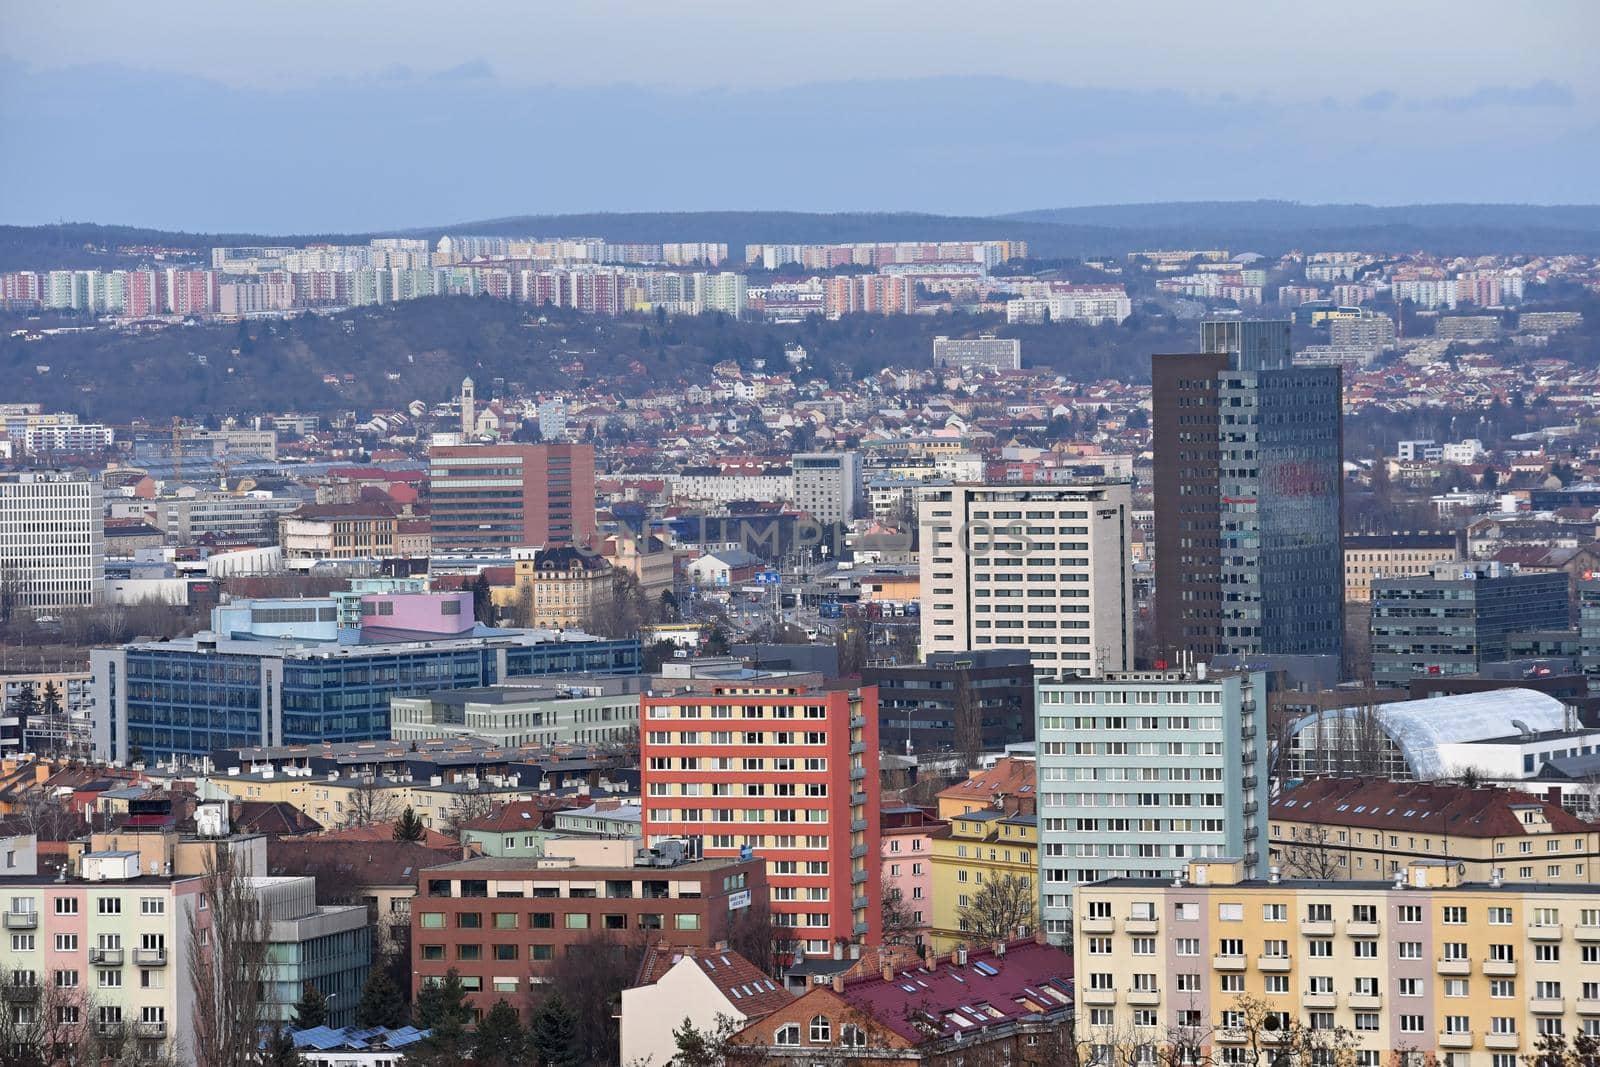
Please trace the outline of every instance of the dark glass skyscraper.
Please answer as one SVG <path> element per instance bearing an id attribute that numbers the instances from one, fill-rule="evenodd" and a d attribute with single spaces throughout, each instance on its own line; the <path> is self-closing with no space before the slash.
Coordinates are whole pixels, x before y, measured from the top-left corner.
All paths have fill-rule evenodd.
<path id="1" fill-rule="evenodd" d="M 1156 657 L 1187 651 L 1204 658 L 1220 655 L 1341 655 L 1343 626 L 1341 380 L 1338 368 L 1293 366 L 1287 321 L 1227 321 L 1202 323 L 1203 353 L 1152 357 L 1156 568 Z"/>

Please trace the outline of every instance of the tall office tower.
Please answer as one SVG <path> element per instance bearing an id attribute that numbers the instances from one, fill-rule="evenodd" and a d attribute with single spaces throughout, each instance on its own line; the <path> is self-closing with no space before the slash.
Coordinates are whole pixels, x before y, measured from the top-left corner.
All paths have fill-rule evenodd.
<path id="1" fill-rule="evenodd" d="M 791 932 L 808 955 L 823 955 L 838 941 L 876 942 L 879 923 L 879 761 L 877 690 L 815 689 L 771 677 L 713 685 L 710 691 L 641 697 L 640 750 L 643 831 L 648 845 L 664 838 L 697 837 L 707 858 L 738 856 L 745 848 L 766 861 L 773 925 Z"/>
<path id="2" fill-rule="evenodd" d="M 97 476 L 83 470 L 33 470 L 0 473 L 0 579 L 16 597 L 16 602 L 27 609 L 43 609 L 90 605 L 97 602 L 103 581 L 104 525 L 101 482 Z"/>
<path id="3" fill-rule="evenodd" d="M 1288 322 L 1227 321 L 1202 323 L 1204 353 L 1152 357 L 1156 566 L 1156 655 L 1341 655 L 1343 623 L 1341 376 L 1337 367 L 1299 367 L 1292 365 Z"/>
<path id="4" fill-rule="evenodd" d="M 1229 857 L 1242 861 L 1249 874 L 1265 873 L 1269 843 L 1259 799 L 1265 796 L 1266 716 L 1266 676 L 1262 673 L 1207 674 L 1203 667 L 1195 671 L 1111 672 L 1101 677 L 1040 678 L 1036 693 L 1039 814 L 1043 928 L 1060 944 L 1069 931 L 1072 886 L 1112 877 L 1170 878 L 1196 858 Z"/>
<path id="5" fill-rule="evenodd" d="M 855 452 L 834 453 L 797 453 L 792 458 L 796 503 L 822 524 L 846 522 L 853 517 L 862 495 L 862 471 L 860 454 Z"/>
<path id="6" fill-rule="evenodd" d="M 590 542 L 595 534 L 594 450 L 592 445 L 570 444 L 440 446 L 430 450 L 429 488 L 431 501 L 433 548 L 440 552 L 508 551 L 511 547 Z"/>
<path id="7" fill-rule="evenodd" d="M 1370 646 L 1374 684 L 1406 688 L 1414 677 L 1477 675 L 1486 664 L 1508 660 L 1508 638 L 1512 633 L 1546 630 L 1567 630 L 1569 617 L 1569 578 L 1561 571 L 1519 573 L 1496 562 L 1437 563 L 1428 575 L 1372 579 L 1371 588 Z"/>
<path id="8" fill-rule="evenodd" d="M 1054 486 L 957 486 L 926 489 L 918 505 L 923 557 L 921 572 L 921 639 L 923 654 L 1007 647 L 1026 649 L 1036 666 L 1051 672 L 1124 670 L 1131 666 L 1133 602 L 1130 571 L 1131 489 L 1125 482 Z"/>

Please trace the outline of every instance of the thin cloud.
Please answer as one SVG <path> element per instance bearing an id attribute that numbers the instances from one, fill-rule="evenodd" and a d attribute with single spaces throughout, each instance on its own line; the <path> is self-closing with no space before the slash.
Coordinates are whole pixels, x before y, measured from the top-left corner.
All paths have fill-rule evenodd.
<path id="1" fill-rule="evenodd" d="M 1450 111 L 1472 111 L 1493 108 L 1551 107 L 1572 107 L 1577 101 L 1570 85 L 1544 80 L 1525 86 L 1484 86 L 1465 96 L 1440 98 L 1430 101 L 1428 106 Z"/>

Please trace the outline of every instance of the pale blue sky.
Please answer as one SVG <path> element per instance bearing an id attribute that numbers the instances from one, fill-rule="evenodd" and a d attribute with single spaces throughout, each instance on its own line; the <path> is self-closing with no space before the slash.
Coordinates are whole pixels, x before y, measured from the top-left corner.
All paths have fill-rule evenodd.
<path id="1" fill-rule="evenodd" d="M 417 3 L 404 0 L 119 3 L 0 0 L 0 161 L 0 221 L 97 220 L 195 228 L 378 228 L 544 211 L 713 208 L 904 209 L 973 213 L 1125 200 L 1273 197 L 1389 203 L 1423 200 L 1590 201 L 1600 128 L 1600 1 L 1556 0 L 1525 5 L 1458 0 L 1220 3 L 1166 2 L 948 3 L 941 0 L 810 0 L 778 6 L 723 2 Z M 175 185 L 174 176 L 201 172 L 209 179 Z"/>

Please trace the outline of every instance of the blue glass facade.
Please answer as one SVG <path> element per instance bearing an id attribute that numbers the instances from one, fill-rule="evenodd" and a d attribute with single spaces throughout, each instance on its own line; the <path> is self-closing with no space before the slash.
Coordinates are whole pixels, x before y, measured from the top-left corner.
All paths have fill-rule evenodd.
<path id="1" fill-rule="evenodd" d="M 637 673 L 641 662 L 638 640 L 530 643 L 441 643 L 440 648 L 411 643 L 339 651 L 264 645 L 257 651 L 202 649 L 180 645 L 140 645 L 94 653 L 97 695 L 113 717 L 104 734 L 105 756 L 125 759 L 134 748 L 147 759 L 203 756 L 219 748 L 258 744 L 304 744 L 389 738 L 390 697 L 495 684 L 505 678 L 568 672 Z"/>

